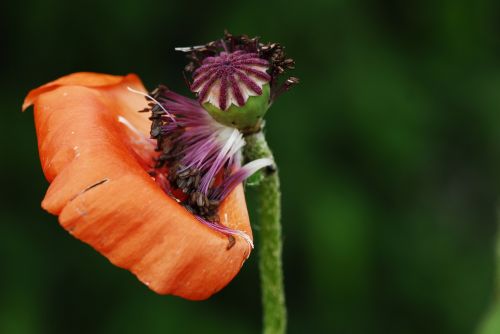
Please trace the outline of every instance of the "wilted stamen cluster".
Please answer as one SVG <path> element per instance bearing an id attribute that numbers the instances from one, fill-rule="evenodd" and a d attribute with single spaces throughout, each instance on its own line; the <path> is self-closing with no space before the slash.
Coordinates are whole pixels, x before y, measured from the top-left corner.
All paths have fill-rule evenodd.
<path id="1" fill-rule="evenodd" d="M 259 169 L 273 163 L 268 159 L 254 160 L 241 168 L 241 150 L 245 143 L 242 134 L 236 129 L 224 126 L 214 121 L 200 105 L 197 101 L 186 98 L 169 90 L 161 85 L 147 96 L 150 105 L 144 111 L 151 112 L 151 137 L 157 140 L 157 149 L 160 153 L 157 159 L 153 175 L 164 191 L 197 216 L 200 221 L 223 233 L 242 235 L 240 231 L 233 231 L 220 224 L 221 218 L 218 214 L 219 205 L 239 183 Z"/>

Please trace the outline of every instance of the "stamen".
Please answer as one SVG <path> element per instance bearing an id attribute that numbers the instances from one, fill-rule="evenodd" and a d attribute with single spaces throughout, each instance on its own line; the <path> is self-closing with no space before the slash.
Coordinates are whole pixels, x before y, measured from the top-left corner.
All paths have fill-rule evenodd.
<path id="1" fill-rule="evenodd" d="M 224 200 L 235 187 L 253 174 L 257 171 L 265 167 L 271 166 L 275 163 L 271 159 L 263 158 L 252 161 L 248 163 L 242 167 L 223 182 L 212 195 L 212 197 L 220 201 Z"/>
<path id="2" fill-rule="evenodd" d="M 151 162 L 151 157 L 154 153 L 154 141 L 146 137 L 131 123 L 123 116 L 118 116 L 117 121 L 122 124 L 130 131 L 132 135 L 128 136 L 131 141 L 131 146 L 134 152 L 139 159 L 142 165 L 147 168 L 151 168 L 150 164 Z"/>
<path id="3" fill-rule="evenodd" d="M 204 45 L 198 45 L 198 46 L 180 47 L 175 47 L 174 50 L 177 51 L 183 52 L 187 52 L 195 50 L 204 48 L 206 46 Z"/>
<path id="4" fill-rule="evenodd" d="M 141 93 L 149 100 L 154 101 L 155 105 L 150 105 L 152 125 L 151 134 L 157 142 L 157 149 L 160 153 L 157 159 L 156 170 L 152 175 L 163 190 L 196 216 L 199 221 L 215 230 L 230 236 L 239 236 L 245 240 L 253 247 L 251 238 L 244 232 L 231 229 L 220 223 L 218 212 L 220 204 L 236 186 L 258 169 L 273 163 L 268 159 L 262 159 L 251 162 L 244 166 L 240 166 L 241 150 L 245 144 L 242 133 L 238 130 L 218 123 L 204 110 L 198 102 L 187 98 L 170 91 L 165 86 L 161 86 L 150 94 Z M 231 238 L 228 248 L 232 247 Z"/>
<path id="5" fill-rule="evenodd" d="M 252 249 L 254 248 L 253 240 L 244 232 L 239 230 L 235 230 L 231 229 L 224 225 L 218 224 L 214 224 L 214 223 L 204 219 L 200 217 L 197 217 L 198 220 L 205 225 L 217 231 L 227 235 L 231 235 L 238 236 L 245 240 Z M 227 215 L 225 215 L 226 219 L 227 221 Z"/>
<path id="6" fill-rule="evenodd" d="M 175 118 L 161 105 L 158 101 L 151 96 L 145 93 L 134 89 L 130 87 L 127 87 L 128 90 L 134 93 L 144 96 L 148 99 L 151 100 L 157 104 L 155 105 L 158 105 L 173 122 L 175 122 Z"/>

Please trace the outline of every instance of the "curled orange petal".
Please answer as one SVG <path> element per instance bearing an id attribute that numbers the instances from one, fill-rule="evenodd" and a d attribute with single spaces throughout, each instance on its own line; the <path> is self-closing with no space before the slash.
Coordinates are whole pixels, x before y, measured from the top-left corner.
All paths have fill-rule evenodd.
<path id="1" fill-rule="evenodd" d="M 228 249 L 228 237 L 202 224 L 190 213 L 162 190 L 148 173 L 154 154 L 154 146 L 149 139 L 150 122 L 147 115 L 136 112 L 147 106 L 143 96 L 130 92 L 127 88 L 146 92 L 138 77 L 132 74 L 123 77 L 92 73 L 75 73 L 44 85 L 30 92 L 24 101 L 23 110 L 33 105 L 40 157 L 43 170 L 50 185 L 42 204 L 43 209 L 59 217 L 60 224 L 75 237 L 87 243 L 109 259 L 115 265 L 129 270 L 151 289 L 160 294 L 171 294 L 194 300 L 206 299 L 224 287 L 238 272 L 251 251 L 247 242 L 238 236 L 234 246 Z M 241 184 L 228 196 L 219 208 L 219 215 L 226 218 L 221 221 L 230 228 L 240 230 L 252 236 L 243 190 Z"/>

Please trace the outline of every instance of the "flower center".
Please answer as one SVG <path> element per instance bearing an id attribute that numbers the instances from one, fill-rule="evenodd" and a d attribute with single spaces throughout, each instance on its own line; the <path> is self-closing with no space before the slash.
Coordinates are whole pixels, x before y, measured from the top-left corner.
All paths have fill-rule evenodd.
<path id="1" fill-rule="evenodd" d="M 188 210 L 194 214 L 201 222 L 219 231 L 229 235 L 236 234 L 241 236 L 251 243 L 250 239 L 241 232 L 230 230 L 220 223 L 218 212 L 220 204 L 236 186 L 256 171 L 273 163 L 268 159 L 258 159 L 241 166 L 241 150 L 245 143 L 242 133 L 236 129 L 219 124 L 203 109 L 197 101 L 186 98 L 169 90 L 165 86 L 160 86 L 146 97 L 149 102 L 149 107 L 143 111 L 151 112 L 151 137 L 157 140 L 157 149 L 160 153 L 156 161 L 155 169 L 152 175 L 156 181 L 168 195 L 175 199 Z"/>
<path id="2" fill-rule="evenodd" d="M 222 52 L 217 56 L 209 57 L 204 59 L 201 66 L 193 73 L 193 82 L 190 87 L 192 91 L 198 93 L 198 98 L 201 104 L 208 102 L 222 110 L 226 110 L 233 104 L 237 106 L 243 106 L 251 96 L 257 96 L 263 93 L 262 87 L 271 80 L 271 76 L 266 72 L 269 67 L 269 63 L 266 59 L 261 59 L 257 53 L 247 52 L 239 50 L 232 53 Z"/>

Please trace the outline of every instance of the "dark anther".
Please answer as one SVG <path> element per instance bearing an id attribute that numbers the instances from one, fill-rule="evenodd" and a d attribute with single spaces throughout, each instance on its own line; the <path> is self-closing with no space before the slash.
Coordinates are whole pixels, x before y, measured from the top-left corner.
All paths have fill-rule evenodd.
<path id="1" fill-rule="evenodd" d="M 159 127 L 155 127 L 157 128 L 152 128 L 150 134 L 152 138 L 157 138 L 155 137 L 159 136 L 160 132 L 161 131 Z"/>

